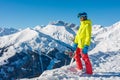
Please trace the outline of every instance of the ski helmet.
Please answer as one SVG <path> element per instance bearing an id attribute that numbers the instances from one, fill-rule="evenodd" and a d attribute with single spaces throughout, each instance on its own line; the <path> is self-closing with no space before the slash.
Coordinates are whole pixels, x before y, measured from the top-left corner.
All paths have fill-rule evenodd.
<path id="1" fill-rule="evenodd" d="M 84 17 L 88 18 L 87 17 L 87 13 L 85 12 L 81 12 L 83 13 L 78 13 L 77 17 L 79 18 Z"/>

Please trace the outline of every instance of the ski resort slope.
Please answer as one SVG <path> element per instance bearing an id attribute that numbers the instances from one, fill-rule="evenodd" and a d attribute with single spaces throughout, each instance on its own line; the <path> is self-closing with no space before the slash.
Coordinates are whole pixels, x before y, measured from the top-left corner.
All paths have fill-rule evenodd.
<path id="1" fill-rule="evenodd" d="M 48 70 L 43 73 L 39 78 L 33 79 L 34 80 L 38 80 L 36 79 L 41 80 L 120 80 L 120 62 L 119 64 L 120 58 L 120 44 L 119 46 L 120 42 L 120 22 L 118 22 L 109 27 L 103 27 L 99 25 L 97 25 L 93 26 L 93 31 L 92 42 L 91 46 L 93 49 L 88 52 L 90 53 L 88 53 L 91 60 L 91 61 L 93 68 L 93 75 L 90 75 L 84 74 L 85 69 L 83 72 L 83 74 L 78 75 L 77 73 L 76 75 L 74 71 L 71 71 L 68 69 L 72 68 L 74 69 L 76 65 L 75 66 L 75 62 L 71 65 L 73 66 L 67 65 L 69 66 L 64 66 L 60 68 L 52 70 Z M 84 70 L 85 68 L 85 66 L 83 61 Z"/>

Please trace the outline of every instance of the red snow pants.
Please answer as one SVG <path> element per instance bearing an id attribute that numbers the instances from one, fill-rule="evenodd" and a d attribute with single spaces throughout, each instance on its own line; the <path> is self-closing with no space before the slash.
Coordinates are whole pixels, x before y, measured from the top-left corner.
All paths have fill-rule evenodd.
<path id="1" fill-rule="evenodd" d="M 83 66 L 82 66 L 82 61 L 81 61 L 81 58 L 83 59 L 84 62 L 85 62 L 86 72 L 87 74 L 91 74 L 94 73 L 92 72 L 92 66 L 90 60 L 89 60 L 88 54 L 84 54 L 84 53 L 82 53 L 82 49 L 78 48 L 76 49 L 76 52 L 74 57 L 76 62 L 76 67 L 77 67 L 77 69 L 80 69 L 81 70 L 83 69 Z M 82 57 L 80 58 L 80 57 Z"/>

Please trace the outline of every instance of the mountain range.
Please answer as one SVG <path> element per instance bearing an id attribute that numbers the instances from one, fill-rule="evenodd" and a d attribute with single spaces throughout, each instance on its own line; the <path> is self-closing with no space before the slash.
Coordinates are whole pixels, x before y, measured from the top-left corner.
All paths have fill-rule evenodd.
<path id="1" fill-rule="evenodd" d="M 73 42 L 72 39 L 75 35 L 79 27 L 79 26 L 76 25 L 72 23 L 67 23 L 63 21 L 54 21 L 56 22 L 52 22 L 45 26 L 37 26 L 33 28 L 27 28 L 22 30 L 12 29 L 0 29 L 0 79 L 3 80 L 11 80 L 18 79 L 27 80 L 28 78 L 32 80 L 32 79 L 39 80 L 79 80 L 83 79 L 96 80 L 102 79 L 103 80 L 114 80 L 112 79 L 119 80 L 120 78 L 120 67 L 119 69 L 120 64 L 118 62 L 120 59 L 120 32 L 120 22 L 118 22 L 108 27 L 106 27 L 99 25 L 93 25 L 92 28 L 92 37 L 91 44 L 89 49 L 89 53 L 91 61 L 92 61 L 93 69 L 95 73 L 91 77 L 83 75 L 82 77 L 72 74 L 73 75 L 68 74 L 71 73 L 66 69 L 70 67 L 69 64 L 71 60 L 68 56 L 64 54 L 64 51 L 69 49 L 72 50 L 71 46 Z M 72 67 L 75 67 L 75 63 L 73 63 Z"/>

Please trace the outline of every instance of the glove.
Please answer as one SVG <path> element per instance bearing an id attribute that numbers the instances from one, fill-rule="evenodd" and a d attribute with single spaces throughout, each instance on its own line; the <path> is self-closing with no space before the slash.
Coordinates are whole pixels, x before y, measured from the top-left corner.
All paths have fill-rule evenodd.
<path id="1" fill-rule="evenodd" d="M 86 54 L 88 53 L 88 47 L 90 46 L 87 45 L 86 44 L 82 50 L 83 53 Z"/>
<path id="2" fill-rule="evenodd" d="M 75 51 L 78 45 L 79 44 L 73 43 L 72 46 L 74 51 Z"/>

